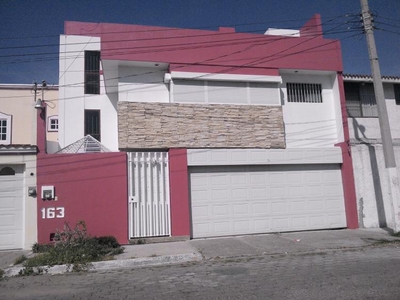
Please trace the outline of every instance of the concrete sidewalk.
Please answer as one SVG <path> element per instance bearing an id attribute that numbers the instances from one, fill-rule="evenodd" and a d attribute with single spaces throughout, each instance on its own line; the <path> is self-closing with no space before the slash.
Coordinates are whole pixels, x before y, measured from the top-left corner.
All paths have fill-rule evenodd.
<path id="1" fill-rule="evenodd" d="M 378 243 L 396 241 L 400 242 L 400 238 L 391 236 L 385 229 L 366 229 L 350 230 L 344 229 L 342 230 L 331 230 L 289 233 L 252 235 L 231 237 L 202 239 L 179 242 L 172 242 L 138 245 L 126 245 L 124 253 L 117 255 L 113 261 L 94 262 L 92 270 L 103 270 L 167 264 L 184 262 L 248 256 L 273 255 L 290 255 L 321 252 L 368 247 Z M 18 255 L 26 254 L 28 251 L 2 251 L 0 255 L 0 268 L 6 269 L 6 276 L 17 275 L 22 266 L 12 267 L 12 263 Z M 53 274 L 62 273 L 68 271 L 67 266 L 56 266 L 49 269 L 49 273 Z"/>

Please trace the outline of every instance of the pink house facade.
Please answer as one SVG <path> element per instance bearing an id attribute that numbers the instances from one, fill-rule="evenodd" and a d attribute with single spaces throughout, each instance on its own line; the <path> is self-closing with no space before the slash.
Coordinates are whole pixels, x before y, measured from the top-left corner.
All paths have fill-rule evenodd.
<path id="1" fill-rule="evenodd" d="M 114 24 L 65 22 L 65 34 L 60 37 L 59 138 L 61 153 L 47 154 L 41 149 L 38 156 L 38 189 L 50 192 L 47 198 L 38 200 L 38 226 L 39 242 L 48 242 L 55 230 L 67 222 L 85 221 L 93 235 L 115 235 L 123 245 L 131 239 L 156 237 L 195 238 L 303 230 L 358 227 L 357 210 L 343 86 L 340 41 L 323 38 L 320 17 L 316 15 L 299 30 L 269 30 L 264 34 L 236 33 L 233 28 L 224 28 L 214 31 Z M 86 147 L 85 153 L 70 152 L 87 135 L 97 140 L 95 148 Z M 38 145 L 44 144 L 43 125 L 38 118 Z"/>

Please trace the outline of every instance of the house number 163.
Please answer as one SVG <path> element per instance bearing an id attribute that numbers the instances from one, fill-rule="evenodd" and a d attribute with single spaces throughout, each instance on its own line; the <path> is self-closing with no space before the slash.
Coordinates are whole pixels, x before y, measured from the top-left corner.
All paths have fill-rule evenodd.
<path id="1" fill-rule="evenodd" d="M 46 208 L 42 208 L 41 211 L 42 215 L 42 219 L 62 218 L 64 218 L 65 214 L 65 210 L 64 207 L 50 207 Z"/>

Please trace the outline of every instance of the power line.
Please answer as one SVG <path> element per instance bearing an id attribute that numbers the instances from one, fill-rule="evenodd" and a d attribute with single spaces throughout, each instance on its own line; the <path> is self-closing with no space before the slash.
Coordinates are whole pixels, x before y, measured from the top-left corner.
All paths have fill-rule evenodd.
<path id="1" fill-rule="evenodd" d="M 200 48 L 228 46 L 239 44 L 246 42 L 256 42 L 260 40 L 271 39 L 283 39 L 277 36 L 263 35 L 258 35 L 256 36 L 246 37 L 238 39 L 229 39 L 194 42 L 190 42 L 155 45 L 148 45 L 136 47 L 132 51 L 128 52 L 124 52 L 121 54 L 136 54 L 147 53 L 162 52 L 183 50 L 196 48 Z M 77 51 L 49 52 L 17 54 L 0 55 L 0 59 L 12 57 L 28 57 L 50 55 L 55 55 L 80 53 L 83 50 L 75 50 Z M 130 46 L 122 48 L 122 47 L 105 49 L 108 51 L 119 50 L 128 50 L 133 48 Z M 340 33 L 349 32 L 349 29 L 332 32 L 330 34 L 335 34 Z M 120 55 L 122 52 L 116 52 L 112 55 Z M 100 42 L 96 42 L 94 43 L 100 44 Z M 82 44 L 89 44 L 89 42 L 85 42 L 87 43 Z M 288 38 L 287 36 L 282 38 Z M 119 40 L 114 42 L 120 42 Z M 215 35 L 214 37 L 219 37 Z"/>
<path id="2" fill-rule="evenodd" d="M 227 32 L 213 31 L 209 33 L 205 34 L 188 35 L 176 36 L 171 36 L 151 38 L 139 38 L 134 40 L 136 42 L 141 41 L 167 40 L 172 39 L 170 38 L 177 39 L 195 38 L 213 36 L 211 37 L 217 36 L 219 37 L 225 35 L 250 34 L 250 33 L 266 31 L 262 29 L 260 30 L 254 30 L 243 32 Z M 47 47 L 52 47 L 68 45 L 68 46 L 73 45 L 78 45 L 87 44 L 86 42 L 78 42 L 74 43 L 67 43 L 65 44 L 61 43 L 53 44 L 31 45 L 16 46 L 4 47 L 0 47 L 0 50 L 21 49 L 27 49 Z M 128 38 L 130 39 L 123 39 L 107 41 L 101 42 L 105 44 L 111 43 L 115 43 L 128 41 L 132 41 L 134 39 Z M 309 25 L 302 28 L 303 29 L 314 28 L 314 25 Z M 339 24 L 344 24 L 341 22 L 339 23 L 330 23 L 330 25 Z M 100 42 L 90 42 L 89 44 L 96 44 Z M 151 29 L 150 31 L 146 31 L 146 33 L 152 33 Z M 186 29 L 181 29 L 179 30 L 183 31 Z M 132 33 L 131 31 L 126 33 Z M 284 27 L 280 29 L 285 29 Z"/>
<path id="3" fill-rule="evenodd" d="M 220 72 L 225 73 L 235 69 L 247 67 L 259 68 L 254 65 L 257 63 L 261 63 L 271 61 L 275 59 L 288 57 L 303 52 L 312 52 L 312 50 L 332 44 L 337 42 L 337 40 L 334 40 L 319 46 L 314 46 L 310 48 L 284 55 L 277 55 L 276 53 L 266 57 L 263 56 L 245 64 L 238 66 L 237 65 L 233 66 L 206 64 L 207 61 L 212 60 L 226 56 L 237 54 L 243 52 L 244 50 L 237 51 L 230 54 L 225 54 L 221 56 L 208 59 L 207 60 L 189 64 L 185 64 L 183 67 L 190 65 L 202 65 L 226 67 L 226 68 Z M 163 70 L 154 71 L 137 74 L 122 76 L 112 78 L 108 78 L 105 80 L 110 80 L 127 78 L 145 75 L 157 73 Z M 64 101 L 70 99 L 74 99 L 81 98 L 81 96 L 77 96 L 75 97 L 63 98 L 63 100 L 59 99 L 52 99 L 46 100 L 47 102 L 58 101 Z M 59 88 L 63 87 L 84 85 L 84 82 L 80 82 L 67 85 L 63 85 L 59 86 Z M 148 87 L 142 87 L 126 90 L 125 91 L 129 91 L 140 90 L 150 88 Z M 160 84 L 164 81 L 154 81 L 152 82 L 148 82 L 147 85 L 154 84 Z M 212 72 L 207 74 L 202 76 L 202 77 L 215 75 Z M 304 40 L 301 44 L 308 42 L 316 37 L 310 39 Z M 357 34 L 349 36 L 344 39 L 356 36 L 362 33 L 357 33 Z M 118 85 L 107 85 L 107 87 L 118 87 Z M 321 51 L 329 51 L 333 49 L 328 49 L 326 50 L 318 50 Z M 300 44 L 295 44 L 291 49 L 299 45 Z M 266 69 L 269 67 L 260 67 L 261 68 Z M 169 62 L 172 63 L 180 63 L 178 62 Z M 93 95 L 94 98 L 98 95 Z M 6 97 L 0 97 L 1 99 Z M 276 68 L 270 67 L 272 69 Z"/>
<path id="4" fill-rule="evenodd" d="M 172 32 L 180 30 L 195 30 L 212 29 L 222 27 L 233 27 L 246 26 L 261 25 L 265 25 L 273 23 L 284 23 L 304 21 L 309 21 L 309 18 L 302 19 L 280 20 L 269 21 L 268 23 L 264 22 L 240 23 L 238 24 L 212 25 L 200 27 L 187 28 L 165 27 L 161 27 L 148 25 L 130 24 L 124 24 L 127 26 L 148 27 L 159 28 L 150 30 L 148 28 L 141 30 L 115 31 L 110 31 L 102 33 L 103 34 L 130 33 L 153 32 L 161 32 L 170 31 Z M 58 37 L 60 35 L 38 35 L 36 36 L 0 37 L 0 40 L 7 40 L 30 39 Z M 339 15 L 331 18 L 347 17 L 350 15 L 348 14 L 344 15 Z M 91 23 L 96 25 L 96 29 L 100 24 L 110 24 L 108 23 Z M 95 29 L 91 30 L 94 31 Z"/>
<path id="5" fill-rule="evenodd" d="M 163 37 L 159 38 L 143 38 L 135 39 L 134 42 L 141 41 L 153 41 L 165 39 L 170 40 L 172 37 L 174 40 L 184 38 L 196 38 L 206 36 L 214 37 L 218 37 L 235 34 L 236 35 L 240 34 L 242 35 L 247 33 L 238 33 L 234 32 L 222 33 L 218 31 L 205 34 L 188 35 Z M 56 55 L 70 53 L 75 53 L 80 51 L 68 51 L 66 52 L 56 52 L 34 53 L 21 54 L 1 55 L 0 58 L 17 57 L 35 56 L 50 55 Z M 137 50 L 142 48 L 146 50 L 146 53 L 149 49 L 156 48 L 174 46 L 179 46 L 179 43 L 175 43 L 173 44 L 136 47 Z M 260 36 L 255 36 L 238 39 L 228 39 L 222 40 L 224 42 L 238 41 L 242 40 L 253 39 L 261 39 L 265 38 L 265 35 L 258 35 Z M 210 43 L 221 42 L 221 40 L 217 40 L 219 41 L 203 41 L 196 43 L 189 43 L 185 42 L 184 45 L 190 45 Z M 108 41 L 102 41 L 102 44 L 108 43 L 112 43 L 124 41 L 132 41 L 132 38 L 124 40 Z M 82 42 L 80 43 L 72 43 L 67 45 L 75 45 L 82 44 L 86 45 L 92 43 L 101 43 L 99 42 Z M 321 24 L 325 25 L 343 16 L 340 16 L 331 19 Z M 31 49 L 31 46 L 21 46 L 24 48 Z M 54 44 L 54 46 L 60 46 L 60 44 Z M 35 47 L 42 47 L 42 45 L 34 46 Z M 124 49 L 124 48 L 116 48 L 119 50 Z M 310 24 L 309 28 L 314 28 Z M 186 31 L 183 29 L 178 29 L 181 31 Z M 125 49 L 130 49 L 133 47 L 125 48 Z M 112 48 L 108 50 L 117 50 Z M 333 23 L 336 24 L 343 24 L 341 23 Z"/>

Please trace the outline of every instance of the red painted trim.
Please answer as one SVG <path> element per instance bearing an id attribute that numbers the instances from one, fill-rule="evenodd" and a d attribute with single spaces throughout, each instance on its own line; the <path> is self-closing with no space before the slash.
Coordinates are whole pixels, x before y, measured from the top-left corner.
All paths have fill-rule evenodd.
<path id="1" fill-rule="evenodd" d="M 209 67 L 212 74 L 212 66 L 220 66 L 226 74 L 253 74 L 253 68 L 277 69 L 296 69 L 341 71 L 337 66 L 337 49 L 334 44 L 338 41 L 323 38 L 322 33 L 321 20 L 319 15 L 315 15 L 301 30 L 304 36 L 296 37 L 287 37 L 247 33 L 238 33 L 226 32 L 226 28 L 221 31 L 186 29 L 120 24 L 72 22 L 65 22 L 65 34 L 70 35 L 97 36 L 101 38 L 101 60 L 118 60 L 155 62 L 173 64 L 182 64 Z"/>
<path id="2" fill-rule="evenodd" d="M 41 156 L 46 154 L 46 108 L 45 106 L 41 109 L 37 109 L 37 137 L 38 156 Z"/>
<path id="3" fill-rule="evenodd" d="M 307 37 L 323 38 L 323 34 L 322 27 L 321 18 L 320 14 L 315 14 L 300 30 L 300 36 Z"/>
<path id="4" fill-rule="evenodd" d="M 343 160 L 341 170 L 345 203 L 347 226 L 350 229 L 355 229 L 359 227 L 358 222 L 357 205 L 354 175 L 351 153 L 350 141 L 345 98 L 343 81 L 343 77 L 341 73 L 338 73 L 338 81 L 339 87 L 341 108 L 342 114 L 342 121 L 343 125 L 344 137 L 345 142 L 339 143 L 335 145 L 341 147 Z"/>
<path id="5" fill-rule="evenodd" d="M 190 236 L 190 214 L 189 191 L 188 169 L 187 160 L 187 149 L 169 149 L 169 163 L 170 185 L 170 196 L 171 218 L 171 236 Z"/>

